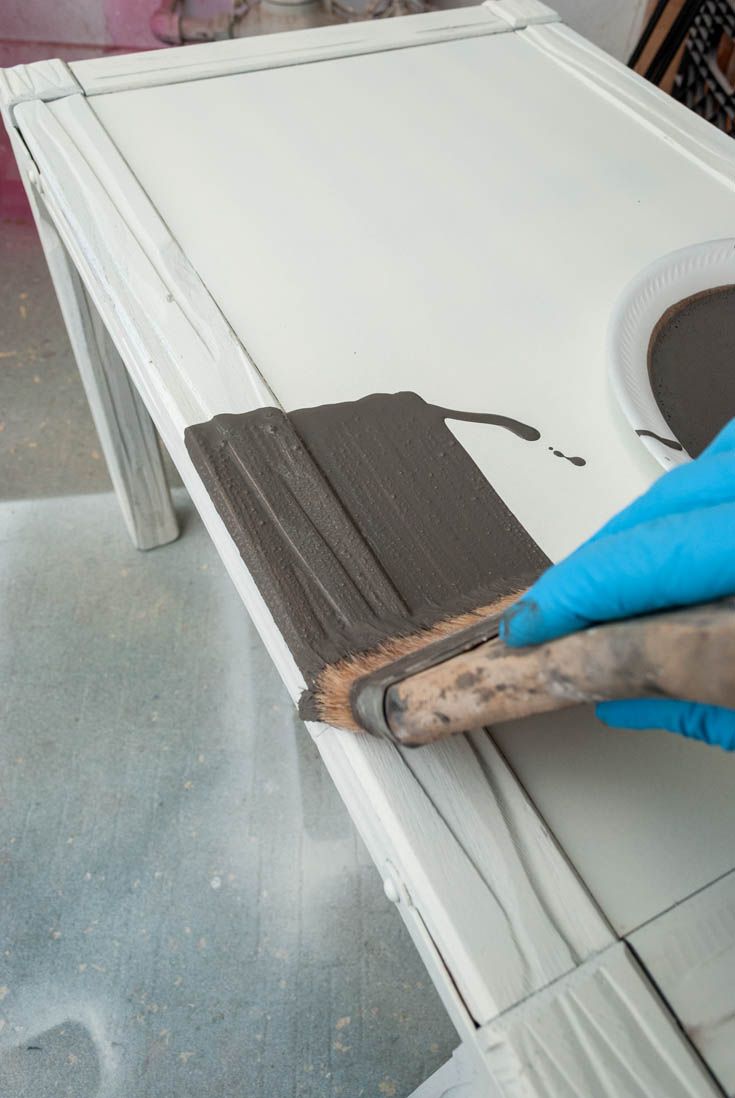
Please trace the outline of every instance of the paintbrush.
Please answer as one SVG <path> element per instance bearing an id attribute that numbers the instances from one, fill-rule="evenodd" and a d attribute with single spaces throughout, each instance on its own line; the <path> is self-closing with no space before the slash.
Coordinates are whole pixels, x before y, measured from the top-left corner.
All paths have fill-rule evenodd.
<path id="1" fill-rule="evenodd" d="M 670 698 L 735 708 L 735 597 L 714 602 L 597 625 L 535 647 L 511 648 L 499 638 L 499 622 L 506 604 L 493 605 L 492 612 L 462 629 L 462 618 L 413 636 L 389 641 L 375 650 L 349 657 L 323 669 L 314 686 L 314 707 L 321 720 L 341 728 L 371 733 L 402 745 L 416 746 L 488 725 L 590 702 L 627 698 Z"/>

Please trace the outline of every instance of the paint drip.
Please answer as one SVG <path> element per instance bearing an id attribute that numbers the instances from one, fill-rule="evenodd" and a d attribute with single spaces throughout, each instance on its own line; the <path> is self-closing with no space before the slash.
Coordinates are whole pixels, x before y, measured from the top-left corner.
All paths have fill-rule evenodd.
<path id="1" fill-rule="evenodd" d="M 639 437 L 649 437 L 674 450 L 681 451 L 683 450 L 683 446 L 675 439 L 664 437 L 650 430 L 644 429 L 637 429 L 635 433 Z"/>

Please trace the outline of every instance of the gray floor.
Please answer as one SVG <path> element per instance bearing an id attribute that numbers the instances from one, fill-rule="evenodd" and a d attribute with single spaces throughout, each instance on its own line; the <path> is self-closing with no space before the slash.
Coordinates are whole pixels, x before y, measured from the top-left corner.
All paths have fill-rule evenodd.
<path id="1" fill-rule="evenodd" d="M 0 904 L 0 1095 L 4 1098 L 162 1098 L 401 1097 L 446 1059 L 455 1041 L 449 1022 L 350 822 L 182 488 L 176 494 L 184 529 L 179 542 L 148 554 L 136 553 L 124 534 L 32 227 L 0 223 Z"/>

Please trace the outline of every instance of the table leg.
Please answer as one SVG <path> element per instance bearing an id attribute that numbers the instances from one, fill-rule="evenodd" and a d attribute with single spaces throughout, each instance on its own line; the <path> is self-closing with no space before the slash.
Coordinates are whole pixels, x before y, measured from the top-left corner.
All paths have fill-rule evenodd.
<path id="1" fill-rule="evenodd" d="M 155 427 L 131 379 L 42 202 L 37 199 L 33 202 L 36 221 L 73 350 L 112 481 L 124 519 L 134 545 L 143 550 L 166 544 L 178 537 L 178 526 L 171 500 Z"/>
<path id="2" fill-rule="evenodd" d="M 451 1058 L 410 1094 L 409 1098 L 500 1098 L 501 1092 L 487 1073 L 482 1078 L 478 1072 L 474 1058 L 464 1045 L 460 1045 L 454 1052 Z"/>

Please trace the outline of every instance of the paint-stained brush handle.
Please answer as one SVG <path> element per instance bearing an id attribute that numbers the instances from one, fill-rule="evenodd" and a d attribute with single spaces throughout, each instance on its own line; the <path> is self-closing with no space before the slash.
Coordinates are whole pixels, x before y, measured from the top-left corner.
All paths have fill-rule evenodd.
<path id="1" fill-rule="evenodd" d="M 735 708 L 735 598 L 596 626 L 536 647 L 514 649 L 495 638 L 387 687 L 383 698 L 386 727 L 382 731 L 400 744 L 419 745 L 487 725 L 594 701 L 643 697 L 685 699 L 702 703 Z"/>

